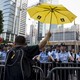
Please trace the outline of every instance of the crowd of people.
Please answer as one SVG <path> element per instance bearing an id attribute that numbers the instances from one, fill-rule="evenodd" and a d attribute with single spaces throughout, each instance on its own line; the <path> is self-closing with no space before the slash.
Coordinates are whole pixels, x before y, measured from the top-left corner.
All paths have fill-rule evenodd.
<path id="1" fill-rule="evenodd" d="M 79 63 L 80 61 L 80 50 L 76 53 L 74 48 L 72 48 L 72 49 L 68 51 L 67 46 L 63 43 L 59 44 L 61 45 L 56 44 L 58 45 L 54 45 L 54 47 L 50 47 L 46 48 L 47 47 L 42 48 L 42 50 L 41 50 L 39 55 L 37 55 L 32 59 L 35 60 L 36 60 L 41 64 L 49 63 L 48 64 L 51 62 L 53 63 L 53 67 L 51 67 L 51 69 L 57 67 L 71 67 L 72 65 L 68 63 L 72 63 L 74 68 L 75 66 L 76 68 L 77 63 Z M 69 71 L 71 75 L 72 74 L 77 75 L 77 80 L 80 80 L 80 79 L 79 75 L 80 77 L 79 73 L 80 75 L 80 71 L 79 69 L 76 73 L 75 71 L 77 70 L 65 70 L 67 69 L 60 71 L 59 69 L 56 75 L 56 72 L 54 72 L 55 78 L 54 76 L 54 80 L 58 80 L 58 78 L 55 76 L 59 76 L 59 79 L 60 80 L 68 80 L 69 77 L 68 73 L 69 75 Z M 44 66 L 42 66 L 43 70 L 44 72 Z M 47 74 L 47 70 L 45 70 L 46 73 L 44 74 Z M 56 62 L 58 64 L 56 67 Z M 76 65 L 73 64 L 74 62 L 75 64 Z M 80 65 L 77 66 L 80 67 Z M 53 80 L 52 78 L 51 80 Z M 66 63 L 68 64 L 65 64 Z"/>
<path id="2" fill-rule="evenodd" d="M 12 47 L 12 45 L 4 44 L 0 44 L 0 64 L 5 63 L 6 57 L 7 57 L 7 53 Z"/>
<path id="3" fill-rule="evenodd" d="M 41 62 L 39 63 L 44 63 L 53 61 L 54 62 L 61 62 L 65 63 L 73 61 L 71 62 L 80 62 L 80 50 L 76 53 L 75 54 L 75 50 L 73 47 L 71 50 L 67 51 L 66 46 L 64 43 L 61 43 L 59 46 L 58 44 L 53 46 L 47 47 L 45 47 L 40 50 L 40 54 L 33 57 L 33 60 L 35 60 L 35 59 L 39 61 Z M 2 44 L 4 45 L 0 45 L 0 60 L 6 60 L 7 53 L 12 47 L 12 45 Z"/>
<path id="4" fill-rule="evenodd" d="M 37 55 L 32 59 L 35 60 L 36 59 L 42 63 L 54 61 L 52 62 L 60 62 L 64 63 L 73 62 L 80 62 L 80 49 L 77 54 L 76 52 L 75 54 L 75 49 L 74 48 L 69 51 L 66 49 L 66 45 L 63 43 L 62 42 L 59 46 L 58 44 L 53 47 L 49 47 L 49 48 L 44 47 L 41 51 L 39 55 Z"/>
<path id="5" fill-rule="evenodd" d="M 20 80 L 30 80 L 32 75 L 31 76 L 32 65 L 31 67 L 31 62 L 36 60 L 40 62 L 40 63 L 55 62 L 63 62 L 61 63 L 76 62 L 76 63 L 80 62 L 80 50 L 76 53 L 75 54 L 75 50 L 73 47 L 69 52 L 67 49 L 65 44 L 63 43 L 62 42 L 59 46 L 58 44 L 53 46 L 47 47 L 45 46 L 47 42 L 47 41 L 50 37 L 51 36 L 49 32 L 48 35 L 48 36 L 44 38 L 44 40 L 39 44 L 35 46 L 27 46 L 25 43 L 26 41 L 24 37 L 20 36 L 18 36 L 15 40 L 15 45 L 17 46 L 13 47 L 12 45 L 0 45 L 0 61 L 4 61 L 5 63 L 7 57 L 6 69 L 5 68 L 6 72 L 5 75 L 6 75 L 4 80 L 14 80 L 13 78 L 15 77 L 15 80 L 17 80 L 18 80 L 18 79 L 19 78 L 19 79 Z M 10 70 L 14 72 L 14 74 L 11 73 L 9 72 Z M 68 76 L 66 76 L 66 80 L 68 80 Z M 62 71 L 62 77 L 64 76 Z M 20 79 L 20 74 L 21 76 L 22 74 L 21 78 Z M 4 62 L 0 62 L 1 64 Z M 20 70 L 20 66 L 22 67 Z M 17 72 L 19 71 L 21 70 L 21 72 Z M 8 59 L 7 56 L 7 54 L 8 55 Z M 20 64 L 20 65 L 18 64 L 19 62 Z M 60 73 L 57 74 L 60 75 Z M 16 75 L 17 73 L 17 75 L 16 77 L 15 73 Z M 64 80 L 64 79 L 65 78 L 61 79 Z M 67 70 L 66 73 L 67 75 Z M 20 73 L 22 72 L 23 74 Z M 26 79 L 22 79 L 25 78 L 26 78 Z M 19 56 L 19 60 L 18 58 Z M 8 71 L 8 75 L 7 73 Z M 17 77 L 18 75 L 19 77 L 18 77 Z M 17 67 L 14 67 L 15 66 Z M 10 75 L 12 76 L 9 76 Z M 29 75 L 29 78 L 28 77 Z"/>

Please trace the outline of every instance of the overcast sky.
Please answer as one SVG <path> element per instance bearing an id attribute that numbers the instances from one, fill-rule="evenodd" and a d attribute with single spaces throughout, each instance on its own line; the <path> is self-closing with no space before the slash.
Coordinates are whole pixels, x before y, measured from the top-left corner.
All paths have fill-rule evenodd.
<path id="1" fill-rule="evenodd" d="M 75 21 L 76 23 L 80 24 L 80 0 L 59 0 L 59 3 L 63 4 L 64 6 L 76 15 L 77 17 Z"/>

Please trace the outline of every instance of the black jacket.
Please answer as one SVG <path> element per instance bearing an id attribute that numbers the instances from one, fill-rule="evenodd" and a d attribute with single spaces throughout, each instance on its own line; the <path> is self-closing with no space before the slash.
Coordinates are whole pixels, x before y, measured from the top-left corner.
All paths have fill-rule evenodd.
<path id="1" fill-rule="evenodd" d="M 32 59 L 34 56 L 39 54 L 39 46 L 37 45 L 35 46 L 31 46 L 21 47 L 21 46 L 14 48 L 15 49 L 13 50 L 17 52 L 10 52 L 9 53 L 6 65 L 5 70 L 5 76 L 4 80 L 31 80 L 30 77 L 31 79 L 32 67 Z M 23 53 L 21 51 L 22 49 Z"/>

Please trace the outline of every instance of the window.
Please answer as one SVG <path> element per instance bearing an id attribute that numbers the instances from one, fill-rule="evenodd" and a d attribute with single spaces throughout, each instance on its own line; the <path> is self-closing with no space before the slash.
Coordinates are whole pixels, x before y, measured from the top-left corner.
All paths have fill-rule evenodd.
<path id="1" fill-rule="evenodd" d="M 11 35 L 11 40 L 13 43 L 14 36 L 15 35 Z"/>
<path id="2" fill-rule="evenodd" d="M 6 36 L 6 40 L 9 41 L 9 34 L 7 32 Z"/>
<path id="3" fill-rule="evenodd" d="M 74 36 L 75 32 L 65 32 L 65 40 L 75 40 L 75 34 Z"/>
<path id="4" fill-rule="evenodd" d="M 54 39 L 55 41 L 58 40 L 56 41 L 63 40 L 63 32 L 59 32 L 61 33 L 54 33 Z"/>

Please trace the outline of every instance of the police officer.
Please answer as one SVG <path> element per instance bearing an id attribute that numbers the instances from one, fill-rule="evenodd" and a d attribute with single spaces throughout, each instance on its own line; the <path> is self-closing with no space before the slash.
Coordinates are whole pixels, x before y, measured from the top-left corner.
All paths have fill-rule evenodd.
<path id="1" fill-rule="evenodd" d="M 39 55 L 37 59 L 42 63 L 47 62 L 48 62 L 48 54 L 46 52 L 45 48 L 46 47 L 42 48 L 42 51 Z"/>
<path id="2" fill-rule="evenodd" d="M 53 50 L 52 51 L 50 55 L 49 54 L 50 59 L 54 62 L 53 65 L 53 67 L 57 67 L 59 66 L 55 63 L 59 61 L 58 58 L 58 54 L 60 50 L 60 45 L 56 44 L 58 45 L 55 45 L 55 49 Z M 54 71 L 55 78 L 54 76 L 55 80 L 57 80 L 57 75 L 58 75 L 56 71 Z"/>
<path id="3" fill-rule="evenodd" d="M 61 67 L 67 67 L 69 65 L 66 64 L 65 66 L 65 63 L 68 63 L 68 59 L 72 60 L 73 62 L 74 60 L 74 59 L 70 54 L 70 52 L 67 52 L 66 49 L 66 45 L 62 43 L 61 44 L 60 50 L 61 50 L 58 56 L 60 62 L 62 62 Z M 60 72 L 59 70 L 59 76 L 60 80 L 68 80 L 68 70 L 63 70 Z M 62 72 L 62 76 L 61 74 Z"/>
<path id="4" fill-rule="evenodd" d="M 76 55 L 77 63 L 78 63 L 78 67 L 80 67 L 80 49 Z M 80 70 L 77 70 L 77 80 L 80 80 Z"/>
<path id="5" fill-rule="evenodd" d="M 55 45 L 55 50 L 53 50 L 49 56 L 52 61 L 59 61 L 58 58 L 58 54 L 60 51 L 60 45 L 56 44 L 58 45 Z"/>
<path id="6" fill-rule="evenodd" d="M 66 45 L 65 44 L 61 44 L 59 56 L 57 57 L 59 57 L 59 61 L 61 61 L 63 63 L 67 63 L 69 58 L 71 60 L 74 61 L 74 59 L 71 55 L 69 51 L 68 53 L 66 50 Z"/>
<path id="7" fill-rule="evenodd" d="M 77 61 L 77 57 L 78 57 L 76 53 L 74 48 L 72 48 L 70 53 L 73 58 L 74 58 L 74 62 L 72 63 L 76 63 Z M 73 76 L 70 77 L 74 78 L 73 77 L 71 77 L 76 75 L 76 70 L 70 70 L 70 74 Z M 76 67 L 76 65 L 74 64 L 72 65 L 70 66 L 72 67 Z M 71 61 L 70 59 L 69 61 Z"/>
<path id="8" fill-rule="evenodd" d="M 76 55 L 77 61 L 78 62 L 80 62 L 80 49 Z"/>
<path id="9" fill-rule="evenodd" d="M 74 62 L 76 62 L 77 54 L 76 55 L 75 50 L 76 49 L 72 48 L 70 53 L 73 58 L 74 58 Z"/>

